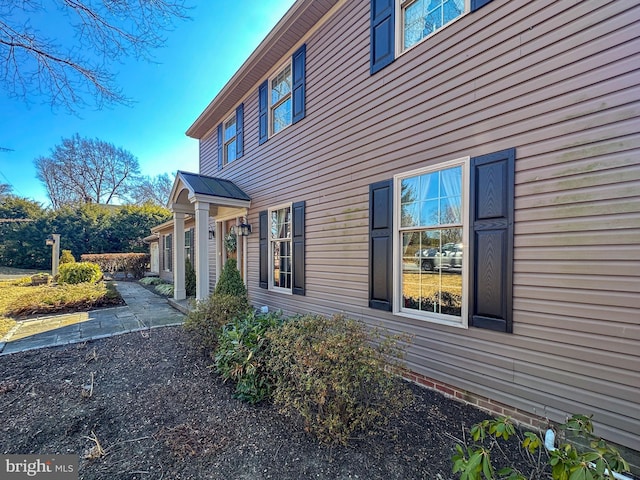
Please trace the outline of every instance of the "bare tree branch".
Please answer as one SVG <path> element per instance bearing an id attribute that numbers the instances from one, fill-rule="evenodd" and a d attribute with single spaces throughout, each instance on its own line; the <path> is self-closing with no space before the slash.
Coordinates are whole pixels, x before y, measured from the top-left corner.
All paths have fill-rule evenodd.
<path id="1" fill-rule="evenodd" d="M 153 50 L 165 44 L 164 34 L 173 28 L 175 19 L 186 19 L 186 0 L 10 0 L 0 0 L 0 86 L 9 96 L 21 98 L 28 102 L 37 97 L 45 98 L 52 107 L 61 107 L 70 112 L 76 112 L 78 107 L 91 103 L 99 107 L 105 104 L 126 104 L 131 102 L 117 86 L 112 71 L 112 64 L 129 57 L 151 60 Z M 75 37 L 72 45 L 66 45 L 49 37 L 31 23 L 40 20 L 49 22 L 53 19 L 65 24 Z"/>

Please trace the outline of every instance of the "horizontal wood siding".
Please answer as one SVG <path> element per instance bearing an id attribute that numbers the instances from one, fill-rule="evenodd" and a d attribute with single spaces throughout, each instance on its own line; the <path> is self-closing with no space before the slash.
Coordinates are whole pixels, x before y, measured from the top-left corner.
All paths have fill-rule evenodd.
<path id="1" fill-rule="evenodd" d="M 285 202 L 306 201 L 306 297 L 281 294 L 258 288 L 258 234 L 249 236 L 249 292 L 253 303 L 292 312 L 342 313 L 416 336 L 408 356 L 409 367 L 417 373 L 559 422 L 572 413 L 594 413 L 599 435 L 640 450 L 640 128 L 640 6 L 631 1 L 563 1 L 511 2 L 496 0 L 477 12 L 465 16 L 401 56 L 373 77 L 369 72 L 369 0 L 348 1 L 307 40 L 306 118 L 258 146 L 257 119 L 257 86 L 245 99 L 245 156 L 217 173 L 215 134 L 201 140 L 201 173 L 231 179 L 253 198 L 248 221 L 257 228 L 259 211 Z M 464 156 L 474 156 L 516 147 L 514 334 L 455 328 L 400 317 L 368 308 L 368 185 L 408 170 Z"/>

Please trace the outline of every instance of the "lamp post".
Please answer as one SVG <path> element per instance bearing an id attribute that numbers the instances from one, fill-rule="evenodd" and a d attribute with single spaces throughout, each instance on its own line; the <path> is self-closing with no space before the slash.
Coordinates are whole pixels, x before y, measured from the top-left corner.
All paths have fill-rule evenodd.
<path id="1" fill-rule="evenodd" d="M 58 274 L 60 251 L 60 234 L 52 234 L 46 239 L 45 244 L 48 246 L 52 246 L 52 276 L 56 276 Z"/>

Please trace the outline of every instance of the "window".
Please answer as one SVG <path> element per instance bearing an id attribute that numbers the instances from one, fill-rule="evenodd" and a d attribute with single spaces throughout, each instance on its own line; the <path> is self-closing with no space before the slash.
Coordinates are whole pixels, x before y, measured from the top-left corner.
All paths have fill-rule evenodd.
<path id="1" fill-rule="evenodd" d="M 166 271 L 172 271 L 172 234 L 164 235 L 163 256 L 163 269 Z"/>
<path id="2" fill-rule="evenodd" d="M 289 63 L 270 80 L 270 97 L 269 102 L 271 134 L 275 134 L 288 126 L 292 123 L 292 77 L 291 64 Z"/>
<path id="3" fill-rule="evenodd" d="M 269 288 L 291 290 L 292 286 L 292 228 L 291 205 L 269 210 L 269 267 L 270 275 Z"/>
<path id="4" fill-rule="evenodd" d="M 468 241 L 467 223 L 468 199 L 468 157 L 443 164 L 395 176 L 395 216 L 394 229 L 398 247 L 395 258 L 394 267 L 398 302 L 395 307 L 396 313 L 448 324 L 466 325 L 467 270 L 468 256 L 463 254 Z"/>
<path id="5" fill-rule="evenodd" d="M 223 147 L 224 164 L 230 163 L 237 158 L 236 147 L 236 116 L 234 113 L 229 119 L 224 122 L 223 129 L 224 146 Z"/>
<path id="6" fill-rule="evenodd" d="M 469 9 L 465 0 L 400 0 L 401 22 L 400 28 L 401 42 L 401 51 L 408 49 L 423 39 L 429 36 L 459 17 Z"/>
<path id="7" fill-rule="evenodd" d="M 185 259 L 188 259 L 191 263 L 193 266 L 193 247 L 192 249 L 193 243 L 192 244 L 193 238 L 193 229 L 190 229 L 185 231 Z"/>

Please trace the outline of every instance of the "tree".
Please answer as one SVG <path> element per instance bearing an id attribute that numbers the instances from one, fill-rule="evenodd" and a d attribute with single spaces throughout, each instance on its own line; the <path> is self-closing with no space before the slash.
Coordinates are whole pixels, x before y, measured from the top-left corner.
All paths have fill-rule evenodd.
<path id="1" fill-rule="evenodd" d="M 43 182 L 54 209 L 58 209 L 65 205 L 96 203 L 111 204 L 115 198 L 126 199 L 130 193 L 139 170 L 138 159 L 129 152 L 112 144 L 96 139 L 85 139 L 77 134 L 71 138 L 62 140 L 62 144 L 53 148 L 49 157 L 39 157 L 34 161 L 38 179 Z"/>
<path id="2" fill-rule="evenodd" d="M 11 194 L 13 189 L 11 185 L 9 184 L 1 183 L 0 186 L 0 199 L 4 198 L 6 196 Z"/>
<path id="3" fill-rule="evenodd" d="M 168 173 L 164 173 L 154 177 L 146 176 L 140 177 L 132 195 L 136 204 L 150 203 L 164 207 L 168 202 L 173 183 Z"/>
<path id="4" fill-rule="evenodd" d="M 74 113 L 78 106 L 90 103 L 100 107 L 105 103 L 109 104 L 130 102 L 117 86 L 111 67 L 129 57 L 151 61 L 151 52 L 165 43 L 163 34 L 172 29 L 175 19 L 186 19 L 186 0 L 123 0 L 119 1 L 67 0 L 60 2 L 45 0 L 0 0 L 0 86 L 11 96 L 27 100 L 34 96 L 42 96 L 54 107 L 60 107 Z M 57 39 L 45 33 L 55 24 Z M 64 46 L 63 38 L 74 39 Z"/>

